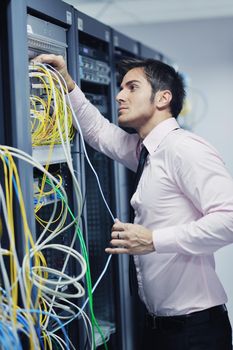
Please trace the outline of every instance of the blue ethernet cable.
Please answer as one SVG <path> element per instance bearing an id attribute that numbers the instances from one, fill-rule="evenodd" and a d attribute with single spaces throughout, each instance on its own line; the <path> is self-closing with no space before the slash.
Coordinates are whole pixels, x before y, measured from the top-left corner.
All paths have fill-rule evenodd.
<path id="1" fill-rule="evenodd" d="M 50 317 L 55 319 L 55 321 L 59 324 L 60 328 L 58 329 L 61 329 L 63 333 L 65 339 L 66 345 L 66 349 L 69 350 L 70 350 L 69 339 L 68 335 L 65 329 L 65 327 L 59 318 L 52 314 L 41 310 L 31 309 L 21 309 L 16 311 L 18 312 L 16 313 L 24 312 L 35 313 L 41 315 L 39 314 L 50 316 Z"/>

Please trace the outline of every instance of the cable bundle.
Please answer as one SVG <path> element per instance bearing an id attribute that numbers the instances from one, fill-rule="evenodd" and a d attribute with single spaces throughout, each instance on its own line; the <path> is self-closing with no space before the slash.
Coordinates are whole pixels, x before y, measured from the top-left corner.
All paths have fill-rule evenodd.
<path id="1" fill-rule="evenodd" d="M 63 103 L 63 99 L 56 75 L 53 71 L 49 71 L 43 67 L 33 65 L 29 67 L 29 73 L 31 90 L 35 93 L 30 95 L 30 101 L 31 129 L 32 135 L 32 145 L 35 146 L 57 144 L 61 143 L 60 133 L 58 129 L 57 121 L 59 117 L 62 135 L 64 136 L 66 132 L 65 128 L 68 128 L 69 139 L 72 140 L 74 136 L 74 129 L 72 125 L 72 114 L 70 109 L 67 105 Z M 67 120 L 64 119 L 67 114 Z"/>
<path id="2" fill-rule="evenodd" d="M 0 146 L 0 156 L 2 161 L 5 181 L 5 194 L 0 183 L 0 195 L 4 226 L 6 229 L 3 234 L 8 234 L 9 247 L 0 247 L 0 264 L 2 280 L 0 292 L 1 303 L 0 306 L 0 324 L 1 330 L 0 343 L 2 349 L 11 348 L 17 344 L 17 349 L 21 349 L 21 342 L 20 333 L 24 333 L 29 339 L 30 349 L 41 349 L 41 341 L 43 344 L 42 348 L 52 349 L 52 345 L 56 340 L 63 349 L 69 349 L 69 340 L 61 321 L 62 317 L 54 310 L 54 306 L 51 302 L 54 296 L 61 300 L 66 300 L 67 306 L 60 302 L 60 307 L 67 312 L 66 320 L 74 316 L 74 308 L 73 303 L 69 303 L 69 298 L 79 298 L 83 296 L 85 292 L 83 287 L 80 283 L 86 272 L 86 262 L 82 255 L 69 246 L 59 245 L 49 243 L 54 237 L 62 233 L 67 228 L 59 225 L 45 240 L 43 237 L 53 218 L 52 216 L 40 237 L 35 241 L 28 225 L 18 171 L 14 161 L 13 156 L 23 160 L 37 168 L 44 173 L 55 188 L 59 184 L 58 180 L 49 173 L 38 163 L 28 155 L 16 149 L 3 146 Z M 72 257 L 81 268 L 80 274 L 74 277 L 69 276 L 64 272 L 65 268 L 61 271 L 49 268 L 46 263 L 43 253 L 44 249 L 49 249 L 66 252 L 67 260 Z M 21 265 L 19 261 L 16 243 L 13 209 L 18 204 L 14 202 L 18 202 L 23 224 L 23 234 L 22 241 L 25 241 L 25 255 Z M 48 320 L 51 318 L 64 332 L 65 340 L 50 332 L 48 328 Z M 65 286 L 74 285 L 75 293 L 70 293 L 63 292 Z M 8 276 L 5 259 L 8 255 L 10 262 L 10 273 Z M 67 196 L 63 187 L 61 185 L 59 191 L 66 202 Z M 18 298 L 20 293 L 23 305 L 19 306 Z M 67 210 L 64 210 L 63 216 L 67 216 Z M 59 303 L 57 300 L 54 305 L 58 308 Z M 54 275 L 58 276 L 54 281 Z M 35 317 L 38 313 L 39 317 Z"/>

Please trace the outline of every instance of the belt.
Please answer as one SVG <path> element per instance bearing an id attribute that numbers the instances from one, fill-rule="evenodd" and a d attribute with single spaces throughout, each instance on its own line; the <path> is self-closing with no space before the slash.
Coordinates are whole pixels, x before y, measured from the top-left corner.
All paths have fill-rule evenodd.
<path id="1" fill-rule="evenodd" d="M 227 309 L 225 305 L 219 305 L 214 307 L 200 311 L 184 315 L 172 316 L 157 316 L 153 314 L 146 314 L 146 324 L 147 328 L 155 330 L 181 329 L 189 325 L 194 325 L 200 323 L 207 322 L 211 320 L 215 319 L 222 314 L 227 312 Z"/>

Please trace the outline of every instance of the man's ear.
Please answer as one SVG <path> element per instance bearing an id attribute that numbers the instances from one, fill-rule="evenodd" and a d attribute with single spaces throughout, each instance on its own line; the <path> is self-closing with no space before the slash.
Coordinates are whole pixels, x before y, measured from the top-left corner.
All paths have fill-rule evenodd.
<path id="1" fill-rule="evenodd" d="M 156 93 L 155 100 L 157 107 L 157 108 L 161 109 L 165 109 L 165 108 L 169 107 L 170 103 L 172 99 L 172 94 L 170 90 L 161 90 Z"/>

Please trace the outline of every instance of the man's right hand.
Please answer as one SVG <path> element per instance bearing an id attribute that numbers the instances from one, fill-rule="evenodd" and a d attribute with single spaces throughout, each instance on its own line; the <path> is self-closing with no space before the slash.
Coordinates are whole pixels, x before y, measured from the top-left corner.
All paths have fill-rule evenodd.
<path id="1" fill-rule="evenodd" d="M 32 62 L 37 63 L 49 64 L 55 68 L 63 77 L 66 82 L 68 90 L 68 92 L 70 92 L 74 89 L 75 85 L 75 84 L 72 78 L 69 74 L 67 68 L 66 63 L 63 57 L 64 56 L 59 55 L 49 54 L 41 54 L 32 59 Z"/>

